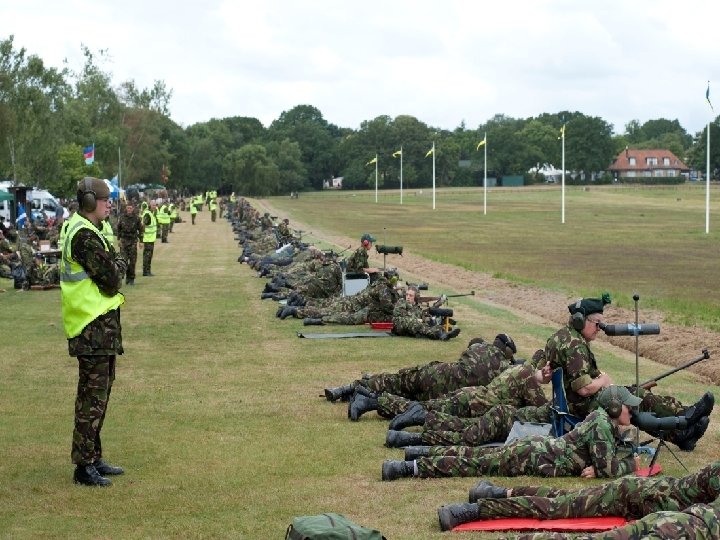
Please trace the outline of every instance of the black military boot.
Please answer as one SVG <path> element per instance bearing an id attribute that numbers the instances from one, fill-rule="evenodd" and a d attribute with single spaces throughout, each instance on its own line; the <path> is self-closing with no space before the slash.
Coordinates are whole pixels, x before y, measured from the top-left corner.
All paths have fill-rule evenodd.
<path id="1" fill-rule="evenodd" d="M 286 318 L 290 316 L 295 316 L 297 313 L 297 308 L 296 308 L 292 306 L 285 306 L 282 311 L 280 315 L 280 318 L 284 320 Z"/>
<path id="2" fill-rule="evenodd" d="M 280 305 L 277 310 L 276 313 L 276 317 L 279 318 L 280 318 L 282 313 L 286 306 L 282 305 Z"/>
<path id="3" fill-rule="evenodd" d="M 447 531 L 451 530 L 458 525 L 469 522 L 479 520 L 479 509 L 477 504 L 469 503 L 462 503 L 460 504 L 446 505 L 439 508 L 438 511 L 439 524 L 442 531 Z"/>
<path id="4" fill-rule="evenodd" d="M 493 484 L 490 482 L 485 480 L 481 480 L 469 490 L 469 503 L 475 503 L 478 499 L 489 498 L 507 498 L 507 489 Z"/>
<path id="5" fill-rule="evenodd" d="M 401 430 L 407 427 L 423 425 L 427 416 L 427 410 L 418 402 L 412 402 L 406 411 L 394 417 L 389 424 L 389 430 Z"/>
<path id="6" fill-rule="evenodd" d="M 392 481 L 402 477 L 412 477 L 414 474 L 414 463 L 411 461 L 387 460 L 383 462 L 382 469 L 382 481 Z"/>
<path id="7" fill-rule="evenodd" d="M 426 457 L 430 456 L 430 446 L 406 446 L 404 449 L 404 456 L 406 461 L 412 461 L 421 457 Z"/>
<path id="8" fill-rule="evenodd" d="M 385 446 L 391 448 L 400 448 L 413 445 L 421 445 L 423 442 L 421 433 L 403 431 L 389 430 L 387 434 Z"/>
<path id="9" fill-rule="evenodd" d="M 303 319 L 303 324 L 304 326 L 317 325 L 324 325 L 324 324 L 321 318 L 312 318 L 308 317 L 308 318 Z"/>
<path id="10" fill-rule="evenodd" d="M 348 401 L 352 395 L 355 389 L 354 384 L 350 384 L 337 387 L 324 388 L 324 393 L 327 400 L 333 402 L 340 400 L 341 401 Z"/>
<path id="11" fill-rule="evenodd" d="M 710 392 L 706 392 L 696 403 L 685 411 L 685 416 L 688 421 L 688 425 L 693 424 L 703 417 L 709 416 L 714 406 L 714 395 Z"/>
<path id="12" fill-rule="evenodd" d="M 670 439 L 679 448 L 684 451 L 689 452 L 694 450 L 697 442 L 704 434 L 709 424 L 709 418 L 705 416 L 696 421 L 693 425 L 681 431 L 676 431 Z"/>
<path id="13" fill-rule="evenodd" d="M 109 479 L 105 478 L 99 474 L 94 465 L 90 464 L 91 465 L 77 465 L 73 477 L 75 483 L 88 486 L 98 486 L 102 487 L 109 486 L 113 483 Z"/>
<path id="14" fill-rule="evenodd" d="M 261 294 L 261 299 L 272 299 L 275 295 L 275 293 L 269 292 L 264 292 L 262 293 Z"/>
<path id="15" fill-rule="evenodd" d="M 103 476 L 114 475 L 120 475 L 124 474 L 124 468 L 117 466 L 113 466 L 109 464 L 102 460 L 97 460 L 93 464 L 98 473 Z"/>
<path id="16" fill-rule="evenodd" d="M 348 407 L 348 415 L 351 421 L 358 421 L 361 415 L 370 411 L 377 410 L 378 406 L 378 402 L 376 397 L 370 397 L 356 392 L 350 401 Z"/>

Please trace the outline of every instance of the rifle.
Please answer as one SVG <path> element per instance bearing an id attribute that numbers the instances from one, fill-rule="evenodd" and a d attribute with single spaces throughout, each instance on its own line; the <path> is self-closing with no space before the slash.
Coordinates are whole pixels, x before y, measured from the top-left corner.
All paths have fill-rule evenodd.
<path id="1" fill-rule="evenodd" d="M 438 307 L 444 303 L 448 298 L 471 296 L 475 296 L 475 292 L 476 291 L 472 290 L 468 293 L 454 294 L 429 297 L 418 297 L 418 303 L 425 303 L 434 302 L 433 307 Z"/>
<path id="2" fill-rule="evenodd" d="M 641 388 L 649 384 L 654 383 L 670 375 L 687 368 L 703 360 L 709 359 L 710 355 L 708 349 L 703 349 L 701 354 L 697 357 L 683 365 L 677 367 L 650 379 L 640 384 Z"/>
<path id="3" fill-rule="evenodd" d="M 430 286 L 426 283 L 416 283 L 418 284 L 407 282 L 406 280 L 406 286 L 414 286 L 419 290 L 428 290 Z"/>

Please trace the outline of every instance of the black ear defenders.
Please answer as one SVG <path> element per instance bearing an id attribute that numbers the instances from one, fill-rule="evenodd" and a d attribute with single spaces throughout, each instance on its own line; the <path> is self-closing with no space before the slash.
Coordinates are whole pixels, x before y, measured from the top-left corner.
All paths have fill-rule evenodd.
<path id="1" fill-rule="evenodd" d="M 96 194 L 92 188 L 92 179 L 88 177 L 85 177 L 82 183 L 82 188 L 78 190 L 77 199 L 81 209 L 85 212 L 93 212 L 97 206 L 97 199 Z"/>
<path id="2" fill-rule="evenodd" d="M 580 311 L 582 299 L 578 299 L 575 305 L 575 312 L 571 316 L 571 323 L 573 328 L 579 332 L 583 330 L 586 320 L 584 313 Z"/>

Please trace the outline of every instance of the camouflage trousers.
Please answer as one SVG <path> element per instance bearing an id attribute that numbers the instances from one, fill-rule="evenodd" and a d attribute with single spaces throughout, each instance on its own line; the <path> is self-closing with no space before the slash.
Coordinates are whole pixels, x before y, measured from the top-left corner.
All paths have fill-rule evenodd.
<path id="1" fill-rule="evenodd" d="M 211 221 L 214 222 L 215 222 L 217 217 L 217 213 L 216 210 L 211 210 Z"/>
<path id="2" fill-rule="evenodd" d="M 368 321 L 368 307 L 355 311 L 330 311 L 326 309 L 309 306 L 304 307 L 304 308 L 297 310 L 297 318 L 313 318 L 322 319 L 324 323 L 348 325 L 361 325 Z"/>
<path id="3" fill-rule="evenodd" d="M 476 446 L 497 441 L 504 441 L 509 435 L 515 421 L 549 423 L 551 415 L 550 406 L 516 408 L 508 405 L 495 405 L 479 418 L 463 418 L 436 411 L 429 412 L 425 421 L 422 437 L 423 444 L 434 446 L 450 446 L 454 445 L 469 446 Z"/>
<path id="4" fill-rule="evenodd" d="M 79 372 L 78 384 L 75 405 L 75 416 L 71 455 L 72 463 L 85 465 L 90 464 L 102 457 L 102 451 L 100 433 L 102 429 L 113 383 L 115 378 L 115 371 L 116 355 L 99 355 L 97 356 L 78 356 Z"/>
<path id="5" fill-rule="evenodd" d="M 482 386 L 459 389 L 441 398 L 420 401 L 424 408 L 428 410 L 441 412 L 460 417 L 470 418 L 482 416 L 492 407 L 501 403 L 501 401 L 492 389 Z M 391 418 L 403 412 L 409 407 L 411 400 L 383 392 L 378 399 L 378 414 L 387 418 Z"/>
<path id="6" fill-rule="evenodd" d="M 417 366 L 401 369 L 396 373 L 382 373 L 372 375 L 368 378 L 358 382 L 376 393 L 386 392 L 395 396 L 416 400 L 426 400 L 440 397 L 462 387 L 487 384 L 496 373 L 481 372 L 475 368 L 474 363 L 458 361 L 460 362 L 433 362 Z"/>
<path id="7" fill-rule="evenodd" d="M 686 407 L 678 400 L 671 396 L 658 395 L 651 392 L 645 392 L 641 403 L 638 409 L 642 412 L 654 412 L 659 417 L 674 416 L 683 415 L 687 407 Z"/>
<path id="8" fill-rule="evenodd" d="M 400 336 L 423 337 L 427 337 L 433 339 L 438 339 L 443 330 L 443 326 L 431 326 L 426 323 L 425 322 L 414 317 L 396 317 L 391 318 L 394 325 L 393 329 L 393 333 Z"/>
<path id="9" fill-rule="evenodd" d="M 154 248 L 154 242 L 145 242 L 143 248 L 143 274 L 147 274 L 151 272 L 151 265 L 153 256 Z"/>
<path id="10" fill-rule="evenodd" d="M 496 476 L 520 476 L 524 475 L 548 477 L 579 476 L 584 464 L 574 461 L 571 449 L 561 443 L 562 439 L 552 439 L 555 443 L 549 444 L 547 437 L 528 437 L 522 439 L 518 439 L 507 445 L 495 448 L 471 447 L 460 446 L 456 447 L 432 447 L 430 452 L 442 452 L 442 455 L 432 455 L 428 457 L 422 457 L 416 460 L 419 477 L 463 477 L 487 475 Z"/>
<path id="11" fill-rule="evenodd" d="M 134 239 L 132 240 L 120 239 L 119 242 L 120 253 L 128 262 L 125 278 L 129 279 L 136 279 L 135 271 L 137 259 L 137 243 Z"/>
<path id="12" fill-rule="evenodd" d="M 525 486 L 513 488 L 512 497 L 504 499 L 484 499 L 479 508 L 480 520 L 504 517 L 523 517 L 545 519 L 609 516 L 619 516 L 631 519 L 639 519 L 654 512 L 663 511 L 679 511 L 693 504 L 713 502 L 720 494 L 720 462 L 716 461 L 693 474 L 681 478 L 667 477 L 646 477 L 628 476 L 580 490 L 565 490 L 554 488 Z"/>
<path id="13" fill-rule="evenodd" d="M 653 513 L 639 520 L 611 530 L 592 534 L 572 534 L 544 532 L 515 536 L 516 540 L 564 540 L 573 538 L 577 540 L 713 540 L 720 538 L 720 509 L 717 502 L 713 504 L 696 504 L 682 511 L 665 511 Z"/>
<path id="14" fill-rule="evenodd" d="M 168 235 L 170 227 L 169 223 L 167 224 L 158 224 L 159 229 L 160 227 L 160 232 L 161 242 L 163 243 L 167 243 L 168 241 Z"/>

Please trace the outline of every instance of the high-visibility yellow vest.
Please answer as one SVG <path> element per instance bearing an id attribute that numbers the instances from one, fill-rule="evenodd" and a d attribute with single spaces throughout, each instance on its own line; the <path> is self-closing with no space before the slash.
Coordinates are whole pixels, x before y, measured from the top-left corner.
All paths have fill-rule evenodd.
<path id="1" fill-rule="evenodd" d="M 151 243 L 156 241 L 157 235 L 157 220 L 154 214 L 148 209 L 143 212 L 143 224 L 145 221 L 145 215 L 149 214 L 150 218 L 150 225 L 144 225 L 143 243 Z"/>
<path id="2" fill-rule="evenodd" d="M 167 205 L 162 205 L 158 211 L 157 216 L 157 222 L 162 225 L 170 223 L 170 216 Z"/>
<path id="3" fill-rule="evenodd" d="M 62 251 L 64 243 L 67 233 L 68 227 L 70 221 L 70 217 L 69 219 L 63 222 L 61 226 L 58 241 L 58 249 Z"/>
<path id="4" fill-rule="evenodd" d="M 124 303 L 124 296 L 119 292 L 112 296 L 105 295 L 88 275 L 83 267 L 72 258 L 71 248 L 74 235 L 80 230 L 84 228 L 92 230 L 102 242 L 106 251 L 110 251 L 110 247 L 107 241 L 94 224 L 76 212 L 70 219 L 60 262 L 60 277 L 62 304 L 62 314 L 65 333 L 68 339 L 78 336 L 89 323 L 98 317 L 118 307 Z"/>
<path id="5" fill-rule="evenodd" d="M 191 215 L 193 215 L 197 214 L 198 210 L 196 204 L 197 203 L 193 200 L 190 204 L 190 211 Z"/>
<path id="6" fill-rule="evenodd" d="M 169 213 L 171 221 L 171 222 L 175 222 L 177 217 L 178 211 L 177 213 L 177 208 L 174 204 L 170 204 L 169 207 Z"/>
<path id="7" fill-rule="evenodd" d="M 102 220 L 102 227 L 100 231 L 103 236 L 107 239 L 109 244 L 115 249 L 117 250 L 117 246 L 115 234 L 109 221 L 110 220 Z"/>

